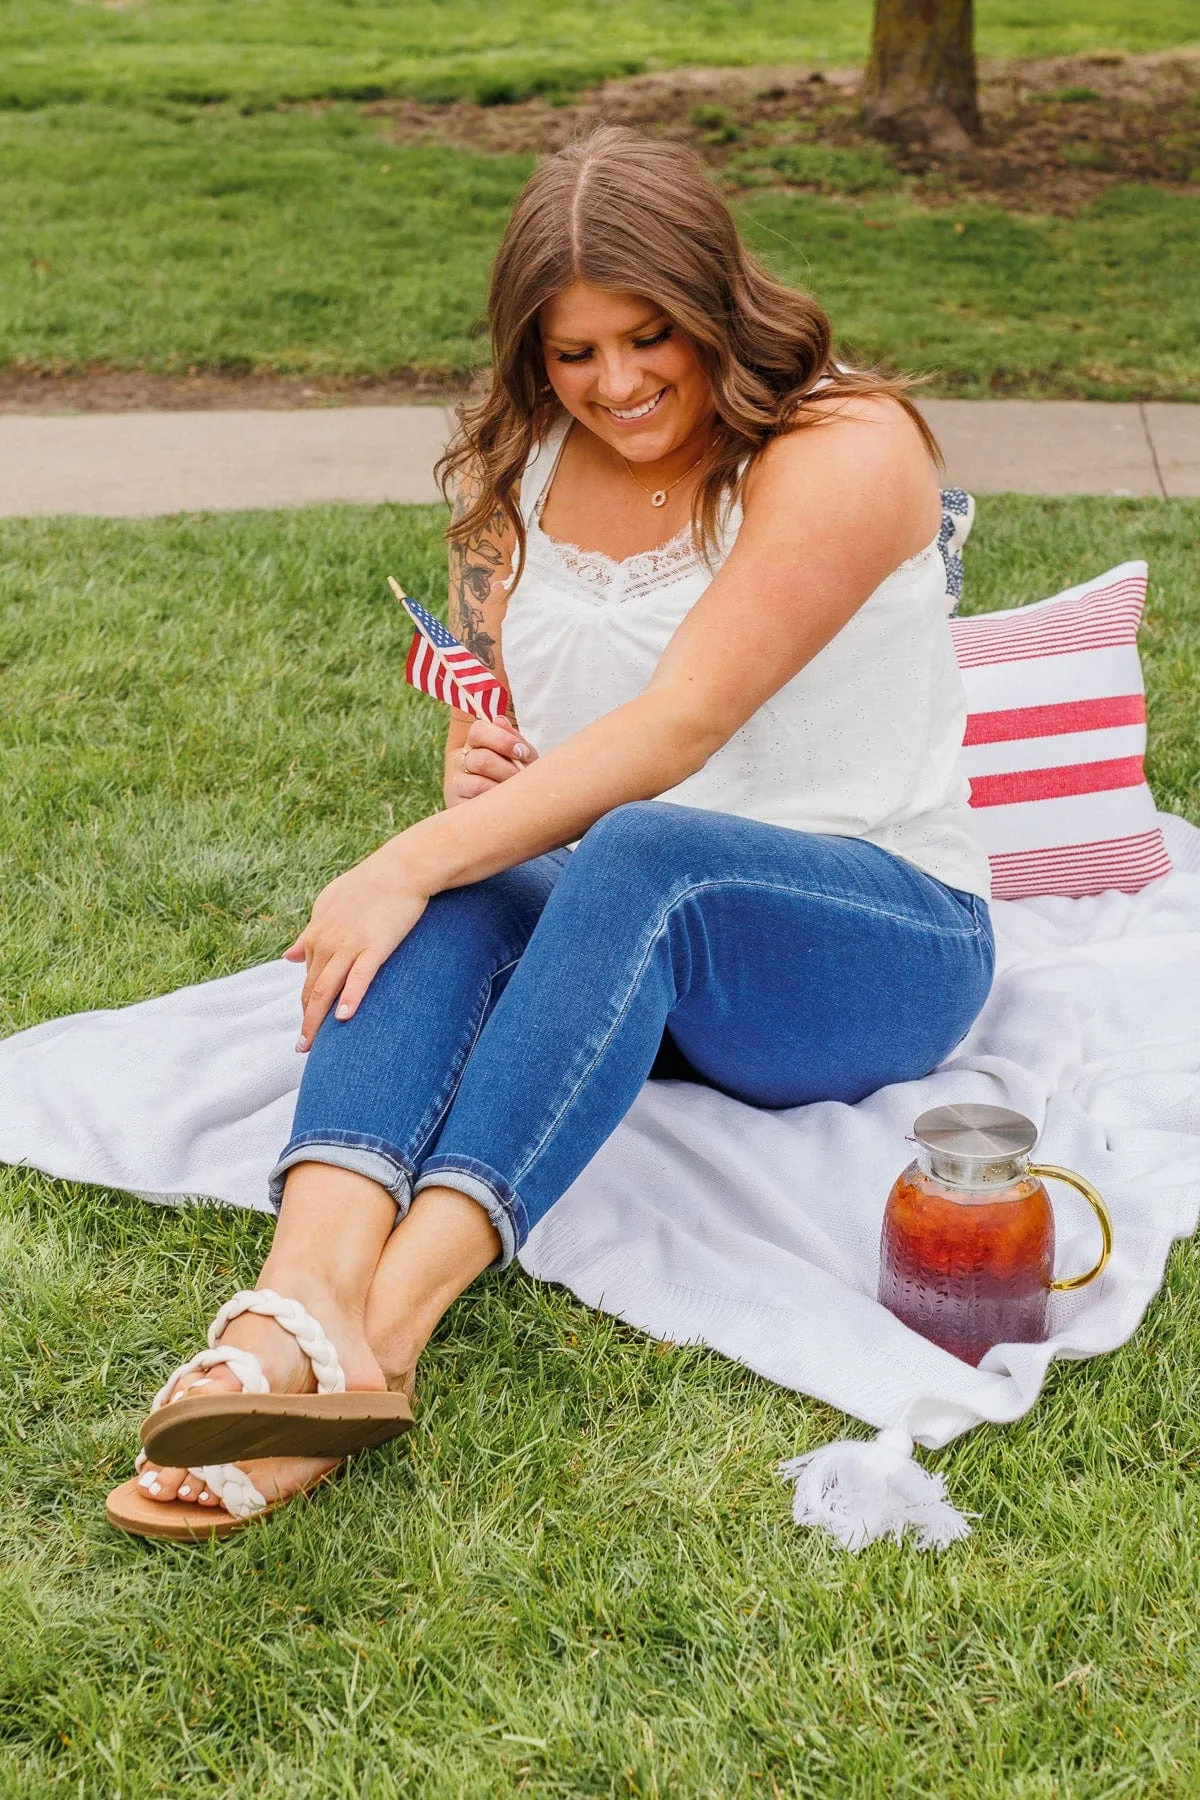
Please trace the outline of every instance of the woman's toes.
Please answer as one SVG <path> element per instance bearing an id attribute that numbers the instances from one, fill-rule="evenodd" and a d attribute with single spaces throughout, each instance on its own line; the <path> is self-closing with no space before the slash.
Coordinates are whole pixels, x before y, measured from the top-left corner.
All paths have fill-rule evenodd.
<path id="1" fill-rule="evenodd" d="M 241 1382 L 227 1365 L 216 1365 L 212 1369 L 181 1379 L 171 1397 L 172 1404 L 188 1396 L 219 1392 L 241 1392 Z"/>
<path id="2" fill-rule="evenodd" d="M 219 1508 L 221 1503 L 217 1495 L 209 1490 L 201 1479 L 185 1468 L 163 1468 L 147 1463 L 138 1478 L 139 1488 L 151 1499 L 162 1502 L 180 1501 L 186 1504 L 198 1504 L 206 1507 Z"/>
<path id="3" fill-rule="evenodd" d="M 189 1495 L 181 1493 L 182 1487 L 195 1478 L 190 1478 L 187 1470 L 180 1468 L 161 1468 L 152 1464 L 146 1464 L 138 1478 L 139 1488 L 153 1500 L 167 1502 L 178 1498 L 189 1499 Z"/>

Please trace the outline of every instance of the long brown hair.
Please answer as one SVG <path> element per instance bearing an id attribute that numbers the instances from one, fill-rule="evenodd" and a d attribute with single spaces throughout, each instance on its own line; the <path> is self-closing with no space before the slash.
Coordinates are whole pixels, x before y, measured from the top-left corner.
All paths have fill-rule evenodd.
<path id="1" fill-rule="evenodd" d="M 546 372 L 538 325 L 539 308 L 577 281 L 650 299 L 692 342 L 711 384 L 716 412 L 714 442 L 693 502 L 693 531 L 699 551 L 712 555 L 725 509 L 740 489 L 742 465 L 781 432 L 809 426 L 822 416 L 800 406 L 823 377 L 822 397 L 891 395 L 911 413 L 932 456 L 937 443 L 907 394 L 909 379 L 841 368 L 831 360 L 832 336 L 828 315 L 814 299 L 776 279 L 743 245 L 729 209 L 691 148 L 617 126 L 600 126 L 538 166 L 515 203 L 492 268 L 486 311 L 493 353 L 490 386 L 481 402 L 461 408 L 457 433 L 436 469 L 444 493 L 470 476 L 446 536 L 463 543 L 500 511 L 510 520 L 518 539 L 518 577 L 525 558 L 525 529 L 516 500 L 521 473 L 559 406 Z"/>

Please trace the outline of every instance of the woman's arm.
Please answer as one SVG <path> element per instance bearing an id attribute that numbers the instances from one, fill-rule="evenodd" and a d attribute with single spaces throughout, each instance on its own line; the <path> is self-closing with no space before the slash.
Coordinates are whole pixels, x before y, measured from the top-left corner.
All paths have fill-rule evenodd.
<path id="1" fill-rule="evenodd" d="M 763 453 L 746 484 L 744 524 L 729 558 L 673 635 L 645 692 L 581 730 L 521 775 L 399 834 L 324 891 L 298 944 L 310 953 L 304 1033 L 307 1038 L 340 993 L 339 1016 L 352 1014 L 379 966 L 402 939 L 433 893 L 476 881 L 577 838 L 603 815 L 622 803 L 656 797 L 698 770 L 765 702 L 819 653 L 892 570 L 935 537 L 941 515 L 934 472 L 911 419 L 890 400 L 840 402 L 821 425 L 778 439 Z"/>

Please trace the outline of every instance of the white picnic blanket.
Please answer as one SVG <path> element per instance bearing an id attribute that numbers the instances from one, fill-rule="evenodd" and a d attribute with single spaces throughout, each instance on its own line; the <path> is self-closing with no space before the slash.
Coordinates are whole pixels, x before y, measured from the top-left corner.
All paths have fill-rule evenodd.
<path id="1" fill-rule="evenodd" d="M 827 1103 L 768 1113 L 688 1083 L 649 1083 L 623 1124 L 531 1236 L 520 1258 L 526 1269 L 661 1339 L 706 1343 L 776 1382 L 824 1400 L 884 1432 L 871 1446 L 836 1446 L 794 1467 L 797 1519 L 826 1525 L 853 1547 L 912 1524 L 922 1541 L 944 1543 L 966 1531 L 934 1478 L 910 1463 L 911 1440 L 935 1448 L 980 1422 L 1014 1420 L 1035 1402 L 1051 1357 L 1083 1358 L 1119 1346 L 1136 1328 L 1160 1284 L 1171 1240 L 1193 1234 L 1200 1214 L 1200 830 L 1165 814 L 1160 817 L 1177 872 L 1137 894 L 995 904 L 998 962 L 994 991 L 975 1026 L 950 1060 L 925 1080 L 885 1088 L 855 1106 Z M 264 1210 L 266 1174 L 287 1137 L 302 1062 L 294 1051 L 302 970 L 281 960 L 119 1010 L 58 1019 L 0 1042 L 0 1159 L 174 1203 L 197 1196 Z M 962 1099 L 1008 1105 L 1026 1113 L 1042 1131 L 1038 1157 L 1079 1170 L 1102 1190 L 1113 1214 L 1116 1247 L 1099 1282 L 1053 1301 L 1053 1337 L 1045 1344 L 998 1347 L 974 1370 L 907 1330 L 874 1301 L 880 1221 L 890 1183 L 912 1153 L 905 1136 L 925 1108 Z M 1083 1270 L 1095 1259 L 1096 1226 L 1083 1200 L 1056 1190 L 1059 1272 Z"/>

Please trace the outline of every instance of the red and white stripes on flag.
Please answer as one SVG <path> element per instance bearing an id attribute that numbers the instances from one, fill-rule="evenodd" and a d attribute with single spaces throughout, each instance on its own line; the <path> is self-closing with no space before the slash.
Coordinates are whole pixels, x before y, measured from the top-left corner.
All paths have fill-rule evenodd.
<path id="1" fill-rule="evenodd" d="M 1049 894 L 1081 896 L 1114 888 L 1132 892 L 1172 869 L 1143 770 L 1147 714 L 1136 639 L 1146 595 L 1147 565 L 1132 561 L 1059 595 L 1017 610 L 951 620 L 950 628 L 966 693 L 968 716 L 963 753 L 977 828 L 990 856 L 994 897 L 1007 899 Z"/>
<path id="2" fill-rule="evenodd" d="M 438 654 L 418 630 L 414 635 L 406 663 L 406 678 L 413 687 L 466 713 L 495 722 L 502 720 L 509 710 L 509 697 L 503 685 L 489 671 L 488 678 L 481 677 L 476 669 L 456 668 L 452 659 Z"/>
<path id="3" fill-rule="evenodd" d="M 416 627 L 406 663 L 406 679 L 415 689 L 473 716 L 497 722 L 504 718 L 510 707 L 509 694 L 494 672 L 470 652 L 442 623 L 408 595 L 389 577 L 390 587 Z"/>

